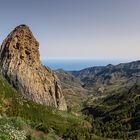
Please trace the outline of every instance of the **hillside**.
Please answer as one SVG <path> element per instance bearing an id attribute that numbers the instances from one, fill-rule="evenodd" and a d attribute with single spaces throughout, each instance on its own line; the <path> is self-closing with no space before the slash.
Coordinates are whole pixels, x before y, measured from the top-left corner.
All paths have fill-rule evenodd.
<path id="1" fill-rule="evenodd" d="M 26 99 L 17 91 L 2 78 L 2 76 L 0 76 L 0 116 L 1 114 L 0 122 L 0 126 L 5 126 L 6 122 L 7 123 L 15 130 L 20 128 L 20 129 L 25 131 L 26 137 L 30 138 L 34 138 L 36 140 L 46 139 L 49 138 L 49 140 L 54 140 L 54 139 L 58 140 L 62 138 L 62 137 L 68 139 L 68 138 L 72 139 L 75 137 L 80 137 L 77 139 L 83 138 L 88 134 L 91 127 L 90 123 L 84 120 L 85 119 L 81 116 L 76 117 L 76 116 L 70 113 L 58 111 L 57 109 L 49 107 L 43 106 L 45 105 L 40 105 Z M 0 138 L 4 138 L 4 139 L 10 134 L 5 134 L 5 136 L 3 136 L 3 131 L 2 133 L 0 129 Z M 74 132 L 71 131 L 73 128 Z M 15 134 L 16 136 L 16 131 Z"/>
<path id="2" fill-rule="evenodd" d="M 136 139 L 140 138 L 140 84 L 138 83 L 127 89 L 122 89 L 117 92 L 112 94 L 101 100 L 99 104 L 92 103 L 92 105 L 83 109 L 83 113 L 88 114 L 86 115 L 91 116 L 87 119 L 91 120 L 91 122 L 93 125 L 93 131 L 96 135 L 101 136 L 113 138 L 122 138 L 127 140 L 130 139 Z"/>

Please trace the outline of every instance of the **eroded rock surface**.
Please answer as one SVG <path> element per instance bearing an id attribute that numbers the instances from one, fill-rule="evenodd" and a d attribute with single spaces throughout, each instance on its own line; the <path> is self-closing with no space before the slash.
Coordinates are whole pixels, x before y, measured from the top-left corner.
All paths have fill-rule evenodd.
<path id="1" fill-rule="evenodd" d="M 1 71 L 4 77 L 16 88 L 21 91 L 21 92 L 25 97 L 34 101 L 41 104 L 45 104 L 46 105 L 55 107 L 61 110 L 66 110 L 67 108 L 64 97 L 62 93 L 59 81 L 57 77 L 52 70 L 49 69 L 42 65 L 40 61 L 39 46 L 39 44 L 34 37 L 32 33 L 27 25 L 20 25 L 13 30 L 3 42 L 1 47 L 0 50 L 0 61 Z"/>

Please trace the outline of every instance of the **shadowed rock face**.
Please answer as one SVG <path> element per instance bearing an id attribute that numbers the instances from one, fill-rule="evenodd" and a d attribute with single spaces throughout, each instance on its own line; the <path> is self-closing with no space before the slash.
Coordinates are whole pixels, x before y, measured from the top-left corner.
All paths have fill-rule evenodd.
<path id="1" fill-rule="evenodd" d="M 21 92 L 25 97 L 34 101 L 41 104 L 45 104 L 46 105 L 55 107 L 61 110 L 67 110 L 67 108 L 64 97 L 62 93 L 59 81 L 56 75 L 49 69 L 42 65 L 40 61 L 39 48 L 39 44 L 34 37 L 28 26 L 24 25 L 20 25 L 13 30 L 3 42 L 2 45 L 0 49 L 0 59 L 1 71 L 4 77 L 16 88 L 21 91 Z"/>

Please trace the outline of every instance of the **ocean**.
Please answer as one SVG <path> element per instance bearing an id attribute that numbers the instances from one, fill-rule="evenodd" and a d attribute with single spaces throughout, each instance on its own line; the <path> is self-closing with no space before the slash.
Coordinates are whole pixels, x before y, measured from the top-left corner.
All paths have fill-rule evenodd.
<path id="1" fill-rule="evenodd" d="M 47 66 L 54 70 L 58 69 L 62 69 L 70 71 L 73 70 L 79 70 L 90 67 L 99 66 L 105 66 L 109 64 L 115 65 L 121 63 L 130 62 L 127 60 L 103 60 L 87 59 L 49 59 L 45 60 L 42 60 L 42 63 Z"/>

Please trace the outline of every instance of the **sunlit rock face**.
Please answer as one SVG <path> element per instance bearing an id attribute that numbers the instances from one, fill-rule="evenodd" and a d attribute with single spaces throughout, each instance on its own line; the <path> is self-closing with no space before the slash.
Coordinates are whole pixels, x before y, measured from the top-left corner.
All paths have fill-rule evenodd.
<path id="1" fill-rule="evenodd" d="M 57 77 L 53 71 L 47 68 L 41 64 L 40 59 L 39 48 L 39 44 L 36 40 L 32 33 L 27 25 L 21 25 L 17 27 L 16 27 L 7 37 L 3 42 L 0 49 L 0 61 L 1 71 L 4 77 L 16 88 L 27 98 L 41 104 L 45 104 L 46 105 L 55 107 L 61 110 L 67 110 L 67 108 L 64 97 L 62 93 L 60 83 Z"/>

